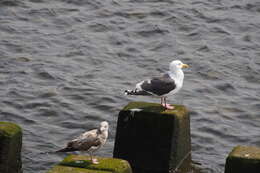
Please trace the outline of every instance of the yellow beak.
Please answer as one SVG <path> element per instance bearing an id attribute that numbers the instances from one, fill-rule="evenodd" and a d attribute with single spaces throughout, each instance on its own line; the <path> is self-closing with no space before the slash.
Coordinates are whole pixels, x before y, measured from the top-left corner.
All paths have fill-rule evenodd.
<path id="1" fill-rule="evenodd" d="M 182 64 L 181 68 L 188 68 L 189 66 L 190 65 L 184 64 Z"/>

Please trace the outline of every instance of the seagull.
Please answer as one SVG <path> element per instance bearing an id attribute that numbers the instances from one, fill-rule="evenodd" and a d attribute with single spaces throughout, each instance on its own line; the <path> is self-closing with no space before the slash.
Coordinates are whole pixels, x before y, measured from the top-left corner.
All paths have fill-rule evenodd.
<path id="1" fill-rule="evenodd" d="M 166 103 L 166 97 L 170 95 L 176 94 L 182 87 L 184 78 L 184 74 L 182 70 L 182 68 L 187 68 L 190 66 L 186 64 L 184 64 L 179 60 L 175 60 L 170 63 L 169 67 L 169 71 L 165 73 L 162 76 L 158 77 L 153 77 L 149 79 L 140 82 L 136 84 L 136 86 L 134 90 L 125 90 L 125 94 L 128 95 L 136 95 L 149 96 L 153 96 L 160 97 L 161 99 L 161 105 L 167 109 L 174 109 L 174 106 L 171 105 Z"/>
<path id="2" fill-rule="evenodd" d="M 97 164 L 99 163 L 96 158 L 95 160 L 93 157 L 93 152 L 94 152 L 103 146 L 106 142 L 108 135 L 108 130 L 109 126 L 108 122 L 104 121 L 100 123 L 100 127 L 98 129 L 94 129 L 86 132 L 82 134 L 78 137 L 69 142 L 68 142 L 66 147 L 55 152 L 64 152 L 79 151 L 86 152 L 90 155 L 91 159 L 91 161 L 93 164 Z"/>

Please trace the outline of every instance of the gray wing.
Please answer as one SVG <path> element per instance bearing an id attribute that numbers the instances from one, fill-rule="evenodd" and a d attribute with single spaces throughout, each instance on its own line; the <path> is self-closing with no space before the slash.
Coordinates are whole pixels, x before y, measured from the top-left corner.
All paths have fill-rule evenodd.
<path id="1" fill-rule="evenodd" d="M 164 74 L 163 76 L 159 77 L 155 77 L 150 80 L 147 80 L 143 82 L 140 86 L 143 90 L 149 93 L 160 96 L 168 93 L 176 88 L 176 84 L 174 80 L 171 78 L 170 78 L 169 74 Z"/>

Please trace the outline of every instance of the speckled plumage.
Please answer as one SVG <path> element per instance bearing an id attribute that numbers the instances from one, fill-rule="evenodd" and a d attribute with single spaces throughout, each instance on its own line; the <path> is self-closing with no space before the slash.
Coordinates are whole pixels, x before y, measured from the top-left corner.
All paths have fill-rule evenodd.
<path id="1" fill-rule="evenodd" d="M 62 152 L 81 151 L 86 152 L 90 154 L 92 161 L 92 162 L 96 162 L 92 159 L 92 154 L 101 147 L 105 144 L 108 136 L 108 129 L 109 127 L 108 122 L 104 121 L 100 123 L 100 128 L 98 129 L 94 129 L 86 132 L 82 134 L 78 137 L 69 142 L 68 142 L 66 147 L 62 149 L 57 151 L 58 152 Z"/>

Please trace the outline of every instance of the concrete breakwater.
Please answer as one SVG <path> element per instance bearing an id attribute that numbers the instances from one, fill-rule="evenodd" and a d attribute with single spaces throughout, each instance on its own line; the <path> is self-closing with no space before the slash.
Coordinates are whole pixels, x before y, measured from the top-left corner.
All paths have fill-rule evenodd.
<path id="1" fill-rule="evenodd" d="M 48 173 L 149 173 L 188 172 L 191 159 L 190 119 L 188 110 L 183 105 L 173 105 L 177 108 L 173 110 L 166 110 L 158 104 L 141 102 L 131 102 L 119 112 L 115 142 L 113 154 L 114 158 L 99 157 L 100 163 L 99 165 L 92 164 L 88 156 L 76 155 L 70 155 L 47 172 Z M 0 122 L 0 173 L 22 173 L 21 155 L 22 137 L 22 130 L 18 125 L 7 122 Z M 227 158 L 225 169 L 225 173 L 234 173 L 250 171 L 250 173 L 256 173 L 260 172 L 260 148 L 244 146 L 239 146 L 234 148 Z M 184 166 L 184 169 L 178 169 Z"/>

